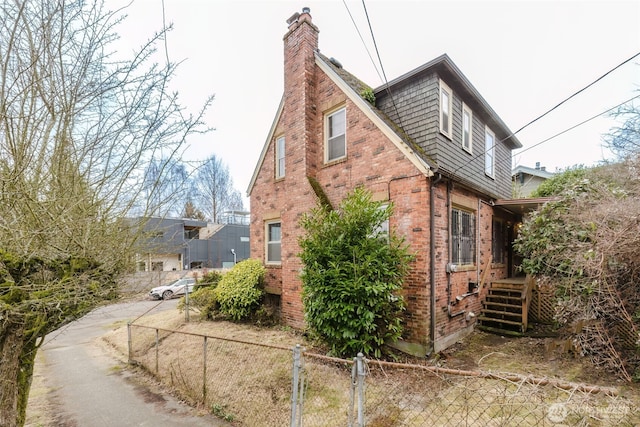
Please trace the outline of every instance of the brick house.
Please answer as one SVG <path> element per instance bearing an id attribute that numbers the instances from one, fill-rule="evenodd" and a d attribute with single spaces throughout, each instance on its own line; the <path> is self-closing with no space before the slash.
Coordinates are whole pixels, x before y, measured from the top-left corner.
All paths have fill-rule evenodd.
<path id="1" fill-rule="evenodd" d="M 265 287 L 272 300 L 279 304 L 282 322 L 297 328 L 304 327 L 300 272 L 302 268 L 297 240 L 302 231 L 298 221 L 301 215 L 316 206 L 317 196 L 309 180 L 310 176 L 320 184 L 333 205 L 337 206 L 347 193 L 358 186 L 366 186 L 377 200 L 393 203 L 394 212 L 389 225 L 405 238 L 416 258 L 403 290 L 407 306 L 404 337 L 399 347 L 416 355 L 442 350 L 472 330 L 491 280 L 506 278 L 513 269 L 509 243 L 518 217 L 496 205 L 496 201 L 511 198 L 511 151 L 522 145 L 447 55 L 443 55 L 373 91 L 342 68 L 339 62 L 320 53 L 318 49 L 318 28 L 314 25 L 307 7 L 287 21 L 289 26 L 284 38 L 284 93 L 248 189 L 251 205 L 250 241 L 251 257 L 264 260 L 267 271 Z"/>

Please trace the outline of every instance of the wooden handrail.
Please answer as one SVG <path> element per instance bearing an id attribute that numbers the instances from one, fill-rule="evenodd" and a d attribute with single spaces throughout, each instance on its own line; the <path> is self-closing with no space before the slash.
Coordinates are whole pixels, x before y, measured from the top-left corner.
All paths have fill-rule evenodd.
<path id="1" fill-rule="evenodd" d="M 522 332 L 526 332 L 528 325 L 528 312 L 531 299 L 533 286 L 535 282 L 535 278 L 531 275 L 527 274 L 521 294 L 522 306 Z"/>

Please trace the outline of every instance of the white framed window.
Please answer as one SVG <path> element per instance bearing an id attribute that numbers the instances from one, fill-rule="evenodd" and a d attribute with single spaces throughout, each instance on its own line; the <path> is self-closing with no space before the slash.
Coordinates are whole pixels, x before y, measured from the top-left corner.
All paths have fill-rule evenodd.
<path id="1" fill-rule="evenodd" d="M 275 179 L 281 178 L 285 176 L 285 137 L 281 136 L 276 139 L 275 171 Z"/>
<path id="2" fill-rule="evenodd" d="M 495 175 L 495 134 L 487 127 L 485 127 L 485 174 L 493 179 Z"/>
<path id="3" fill-rule="evenodd" d="M 346 108 L 343 107 L 336 111 L 330 113 L 326 115 L 325 124 L 325 133 L 326 137 L 325 152 L 325 157 L 327 162 L 333 161 L 341 158 L 346 157 Z"/>
<path id="4" fill-rule="evenodd" d="M 473 124 L 473 114 L 471 110 L 467 105 L 463 103 L 462 112 L 462 148 L 466 151 L 472 154 Z"/>
<path id="5" fill-rule="evenodd" d="M 281 224 L 280 220 L 275 220 L 273 221 L 269 221 L 265 223 L 266 245 L 266 264 L 281 264 Z"/>
<path id="6" fill-rule="evenodd" d="M 451 230 L 452 252 L 452 263 L 460 265 L 467 265 L 475 263 L 475 216 L 474 212 L 454 207 L 452 209 Z"/>
<path id="7" fill-rule="evenodd" d="M 446 136 L 450 139 L 452 138 L 452 116 L 453 94 L 450 88 L 440 79 L 440 132 Z"/>
<path id="8" fill-rule="evenodd" d="M 376 237 L 384 240 L 389 242 L 390 234 L 390 224 L 389 217 L 383 221 L 373 230 L 372 237 Z M 381 205 L 378 209 L 379 211 L 383 211 L 387 209 L 389 205 L 385 203 Z"/>

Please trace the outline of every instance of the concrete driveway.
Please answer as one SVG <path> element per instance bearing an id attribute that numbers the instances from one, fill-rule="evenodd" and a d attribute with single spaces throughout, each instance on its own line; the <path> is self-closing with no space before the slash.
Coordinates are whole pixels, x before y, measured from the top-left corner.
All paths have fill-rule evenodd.
<path id="1" fill-rule="evenodd" d="M 219 419 L 182 403 L 165 392 L 153 382 L 130 371 L 124 361 L 116 357 L 96 340 L 108 330 L 108 326 L 118 322 L 133 320 L 148 310 L 156 311 L 174 309 L 177 303 L 176 299 L 161 303 L 145 300 L 122 303 L 99 308 L 64 328 L 47 336 L 38 356 L 36 370 L 41 373 L 48 392 L 50 426 L 62 427 L 172 426 L 230 426 Z"/>

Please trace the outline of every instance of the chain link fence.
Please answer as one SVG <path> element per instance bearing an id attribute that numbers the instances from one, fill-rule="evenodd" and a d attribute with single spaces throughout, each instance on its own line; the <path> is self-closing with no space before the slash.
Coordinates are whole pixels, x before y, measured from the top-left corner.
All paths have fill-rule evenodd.
<path id="1" fill-rule="evenodd" d="M 360 355 L 352 360 L 334 358 L 308 352 L 299 346 L 293 347 L 270 345 L 133 324 L 128 324 L 129 361 L 143 367 L 179 393 L 181 397 L 238 426 L 344 427 L 445 426 L 633 426 L 640 425 L 637 403 L 619 395 L 616 389 L 561 382 L 557 380 L 516 375 L 447 369 L 426 365 L 415 365 L 368 360 Z"/>

